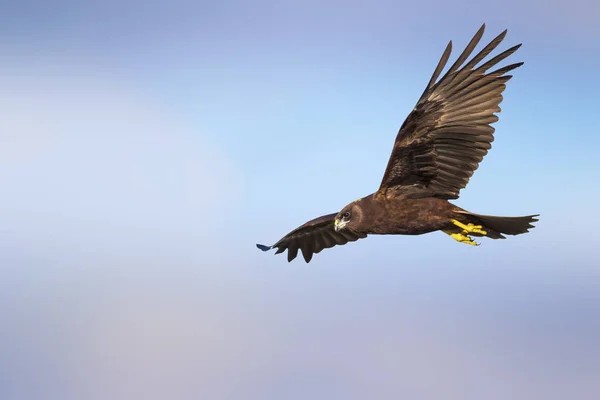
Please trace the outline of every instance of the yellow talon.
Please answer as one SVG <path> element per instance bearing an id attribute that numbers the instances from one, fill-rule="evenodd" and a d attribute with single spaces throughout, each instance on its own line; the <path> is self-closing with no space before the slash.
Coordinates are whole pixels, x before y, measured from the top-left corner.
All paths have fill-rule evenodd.
<path id="1" fill-rule="evenodd" d="M 472 240 L 468 235 L 466 231 L 462 231 L 461 233 L 453 233 L 450 231 L 443 231 L 457 241 L 461 243 L 470 244 L 468 245 L 478 246 L 479 244 Z"/>
<path id="2" fill-rule="evenodd" d="M 487 231 L 483 230 L 481 225 L 475 225 L 471 223 L 467 225 L 466 225 L 455 219 L 451 221 L 457 226 L 463 229 L 463 234 L 470 233 L 474 233 L 483 235 L 487 235 Z"/>

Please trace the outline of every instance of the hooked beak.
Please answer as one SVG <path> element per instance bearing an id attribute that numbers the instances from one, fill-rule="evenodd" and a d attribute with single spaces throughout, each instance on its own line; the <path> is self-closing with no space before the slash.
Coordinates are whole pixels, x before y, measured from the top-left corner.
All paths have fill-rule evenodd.
<path id="1" fill-rule="evenodd" d="M 346 224 L 346 222 L 340 221 L 340 220 L 336 218 L 334 221 L 334 228 L 335 232 L 338 232 L 344 228 Z"/>

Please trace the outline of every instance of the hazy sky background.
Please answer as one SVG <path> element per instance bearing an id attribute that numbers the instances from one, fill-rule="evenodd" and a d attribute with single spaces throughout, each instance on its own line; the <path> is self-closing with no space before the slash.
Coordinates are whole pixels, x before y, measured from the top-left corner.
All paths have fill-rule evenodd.
<path id="1" fill-rule="evenodd" d="M 283 1 L 37 1 L 4 3 L 0 15 L 0 398 L 4 400 L 135 399 L 564 399 L 597 399 L 600 395 L 600 245 L 598 128 L 600 40 L 598 1 L 413 2 Z M 309 265 L 258 251 L 255 242 L 270 244 L 306 220 L 335 211 L 378 187 L 397 130 L 424 88 L 449 39 L 460 52 L 483 22 L 487 22 L 486 42 L 506 28 L 510 29 L 502 49 L 523 41 L 524 45 L 510 61 L 525 60 L 506 90 L 493 148 L 456 203 L 473 212 L 502 215 L 543 214 L 537 228 L 527 235 L 502 241 L 483 240 L 480 247 L 463 246 L 440 233 L 416 237 L 375 237 L 318 254 Z"/>

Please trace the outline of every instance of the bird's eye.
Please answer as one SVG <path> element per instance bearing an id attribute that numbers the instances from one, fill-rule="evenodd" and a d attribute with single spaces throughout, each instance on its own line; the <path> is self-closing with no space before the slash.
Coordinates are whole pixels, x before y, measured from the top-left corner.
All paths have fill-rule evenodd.
<path id="1" fill-rule="evenodd" d="M 348 212 L 346 212 L 342 215 L 343 219 L 348 219 L 350 217 L 350 213 Z"/>

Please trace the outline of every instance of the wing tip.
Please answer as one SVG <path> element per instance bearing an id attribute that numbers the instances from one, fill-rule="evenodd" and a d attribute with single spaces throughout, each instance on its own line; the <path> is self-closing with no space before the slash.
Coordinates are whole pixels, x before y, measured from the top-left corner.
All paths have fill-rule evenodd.
<path id="1" fill-rule="evenodd" d="M 268 251 L 272 249 L 272 246 L 268 246 L 260 244 L 256 244 L 256 247 L 264 252 Z"/>
<path id="2" fill-rule="evenodd" d="M 314 253 L 310 252 L 305 253 L 303 250 L 302 253 L 304 259 L 307 264 L 310 263 L 310 262 L 312 258 Z"/>

